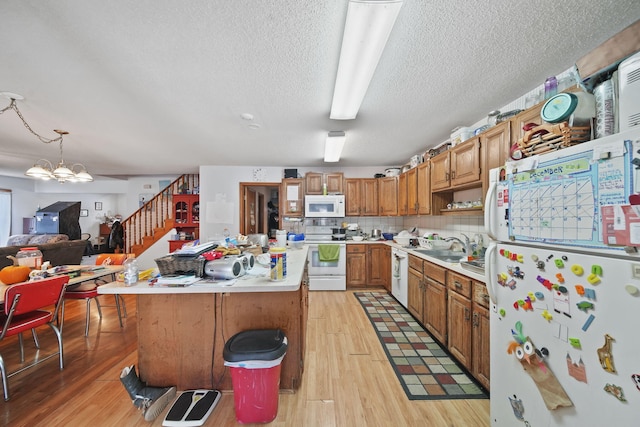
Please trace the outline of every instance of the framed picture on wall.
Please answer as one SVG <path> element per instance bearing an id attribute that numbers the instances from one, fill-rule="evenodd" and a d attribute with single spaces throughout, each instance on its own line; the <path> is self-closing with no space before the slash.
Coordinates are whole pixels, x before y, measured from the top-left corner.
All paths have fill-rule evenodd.
<path id="1" fill-rule="evenodd" d="M 88 209 L 81 209 L 80 212 L 80 217 L 88 217 L 89 213 L 88 214 Z"/>
<path id="2" fill-rule="evenodd" d="M 154 194 L 152 193 L 141 193 L 143 194 L 139 194 L 139 207 L 143 207 L 145 203 L 149 202 L 154 196 Z M 151 207 L 152 206 L 149 206 L 149 210 Z"/>
<path id="3" fill-rule="evenodd" d="M 102 209 L 102 202 L 95 202 L 95 210 L 97 211 L 101 211 Z"/>

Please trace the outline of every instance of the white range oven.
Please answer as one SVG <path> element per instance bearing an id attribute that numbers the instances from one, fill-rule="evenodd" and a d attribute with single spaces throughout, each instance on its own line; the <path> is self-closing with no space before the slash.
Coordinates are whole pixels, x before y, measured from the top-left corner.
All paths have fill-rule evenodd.
<path id="1" fill-rule="evenodd" d="M 314 291 L 337 290 L 343 291 L 346 290 L 346 242 L 343 240 L 334 240 L 331 227 L 323 226 L 307 226 L 305 232 L 305 243 L 309 246 L 308 257 L 309 290 Z M 336 260 L 330 261 L 321 261 L 318 246 L 329 244 L 339 246 L 338 256 Z"/>

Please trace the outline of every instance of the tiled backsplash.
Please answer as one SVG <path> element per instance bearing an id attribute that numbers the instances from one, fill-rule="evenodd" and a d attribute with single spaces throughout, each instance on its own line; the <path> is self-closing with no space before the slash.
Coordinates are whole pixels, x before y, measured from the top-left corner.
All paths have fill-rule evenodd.
<path id="1" fill-rule="evenodd" d="M 363 232 L 369 234 L 372 229 L 380 229 L 384 232 L 388 232 L 397 233 L 403 230 L 409 230 L 414 227 L 418 227 L 420 237 L 427 233 L 437 233 L 443 237 L 456 237 L 461 238 L 461 232 L 472 238 L 476 234 L 481 234 L 486 245 L 488 238 L 484 231 L 484 218 L 480 215 L 476 216 L 418 216 L 396 217 L 347 217 L 343 219 L 334 219 L 339 226 L 342 222 L 353 223 L 357 223 Z M 285 227 L 287 231 L 298 232 L 304 232 L 304 224 L 301 222 L 285 223 Z"/>
<path id="2" fill-rule="evenodd" d="M 422 216 L 418 217 L 414 216 L 412 217 L 404 217 L 404 228 L 409 229 L 417 226 L 421 235 L 428 233 L 437 233 L 444 237 L 461 237 L 461 232 L 471 237 L 475 234 L 484 234 L 484 220 L 483 216 Z"/>

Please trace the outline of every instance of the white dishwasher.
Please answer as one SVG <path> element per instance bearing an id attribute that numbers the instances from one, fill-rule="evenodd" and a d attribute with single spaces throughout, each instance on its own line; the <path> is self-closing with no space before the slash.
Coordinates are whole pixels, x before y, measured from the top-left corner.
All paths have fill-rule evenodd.
<path id="1" fill-rule="evenodd" d="M 391 266 L 392 275 L 391 282 L 392 294 L 406 309 L 408 305 L 408 253 L 398 248 L 392 247 Z"/>

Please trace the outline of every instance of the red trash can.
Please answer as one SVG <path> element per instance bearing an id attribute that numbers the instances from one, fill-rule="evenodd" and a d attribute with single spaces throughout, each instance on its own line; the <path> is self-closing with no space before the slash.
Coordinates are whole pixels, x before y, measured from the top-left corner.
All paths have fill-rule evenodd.
<path id="1" fill-rule="evenodd" d="M 287 338 L 280 329 L 271 329 L 269 330 L 250 330 L 237 333 L 226 342 L 223 353 L 224 364 L 230 368 L 232 378 L 236 419 L 240 423 L 269 423 L 277 417 L 281 363 L 286 353 L 287 345 Z"/>

